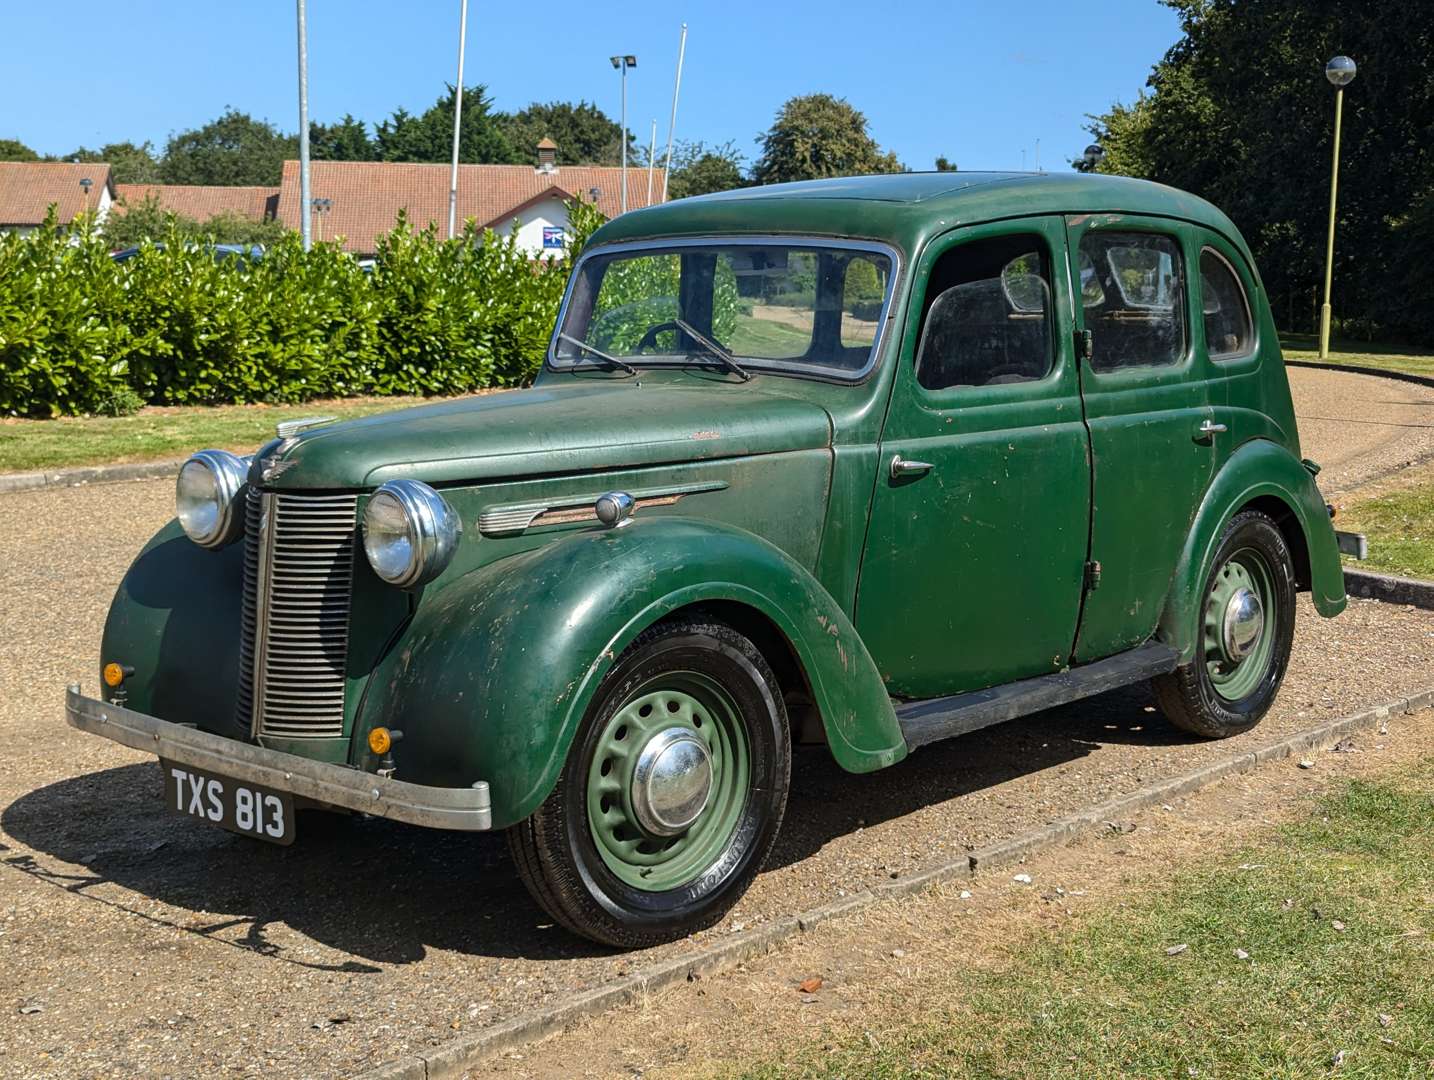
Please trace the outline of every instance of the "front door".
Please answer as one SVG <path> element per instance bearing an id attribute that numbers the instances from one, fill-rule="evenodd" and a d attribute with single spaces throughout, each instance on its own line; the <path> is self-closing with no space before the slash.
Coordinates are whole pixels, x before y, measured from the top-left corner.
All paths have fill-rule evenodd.
<path id="1" fill-rule="evenodd" d="M 1080 372 L 1093 461 L 1091 559 L 1100 565 L 1099 583 L 1085 597 L 1075 652 L 1077 663 L 1098 659 L 1144 643 L 1154 632 L 1190 526 L 1211 477 L 1214 459 L 1211 432 L 1203 430 L 1212 420 L 1205 367 L 1194 347 L 1191 274 L 1193 240 L 1187 227 L 1171 221 L 1122 215 L 1087 215 L 1067 219 L 1070 274 L 1077 297 L 1077 338 L 1090 353 L 1081 359 Z"/>
<path id="2" fill-rule="evenodd" d="M 1057 671 L 1068 664 L 1077 623 L 1088 540 L 1090 475 L 1071 330 L 1072 306 L 1065 265 L 1063 221 L 1057 217 L 1039 217 L 956 230 L 930 245 L 915 271 L 905 323 L 907 329 L 882 439 L 880 466 L 857 598 L 856 624 L 893 696 L 931 698 Z"/>

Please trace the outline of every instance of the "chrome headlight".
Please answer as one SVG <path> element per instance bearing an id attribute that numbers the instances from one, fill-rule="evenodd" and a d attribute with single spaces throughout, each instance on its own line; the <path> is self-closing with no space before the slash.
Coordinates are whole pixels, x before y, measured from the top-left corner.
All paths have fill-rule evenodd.
<path id="1" fill-rule="evenodd" d="M 365 553 L 374 572 L 387 583 L 406 588 L 416 587 L 435 579 L 449 565 L 462 531 L 461 520 L 439 493 L 427 485 L 415 480 L 394 480 L 381 485 L 367 503 L 362 524 Z"/>
<path id="2" fill-rule="evenodd" d="M 210 549 L 222 547 L 237 538 L 242 528 L 243 516 L 237 505 L 246 481 L 248 466 L 245 460 L 228 451 L 211 449 L 197 452 L 180 468 L 176 483 L 176 515 L 185 533 L 197 544 Z"/>

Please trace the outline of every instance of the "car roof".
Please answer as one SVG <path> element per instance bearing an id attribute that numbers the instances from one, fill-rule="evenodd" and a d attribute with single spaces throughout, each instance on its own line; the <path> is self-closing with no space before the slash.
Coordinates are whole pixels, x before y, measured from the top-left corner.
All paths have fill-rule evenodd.
<path id="1" fill-rule="evenodd" d="M 1012 217 L 1043 214 L 1134 214 L 1169 217 L 1201 224 L 1227 237 L 1248 260 L 1249 252 L 1236 227 L 1222 211 L 1195 195 L 1161 184 L 1124 177 L 1081 173 L 935 172 L 837 178 L 746 188 L 679 200 L 622 215 L 603 226 L 593 237 L 593 244 L 675 236 L 737 233 L 786 235 L 790 233 L 864 238 L 889 243 L 913 253 L 930 237 L 953 227 Z"/>

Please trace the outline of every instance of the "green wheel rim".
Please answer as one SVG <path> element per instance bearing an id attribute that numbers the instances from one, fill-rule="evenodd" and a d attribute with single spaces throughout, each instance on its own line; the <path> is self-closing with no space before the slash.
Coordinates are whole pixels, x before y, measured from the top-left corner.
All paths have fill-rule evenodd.
<path id="1" fill-rule="evenodd" d="M 740 820 L 750 788 L 750 749 L 746 731 L 734 701 L 716 681 L 697 672 L 668 672 L 639 687 L 605 722 L 588 769 L 586 800 L 589 827 L 598 852 L 606 867 L 625 884 L 646 891 L 668 891 L 691 882 L 712 866 L 726 850 Z M 633 775 L 641 749 L 654 735 L 672 728 L 686 729 L 705 745 L 711 761 L 711 788 L 705 805 L 696 820 L 676 836 L 647 835 L 640 824 L 631 799 Z"/>
<path id="2" fill-rule="evenodd" d="M 1213 688 L 1222 699 L 1233 702 L 1241 700 L 1255 691 L 1267 673 L 1274 651 L 1278 613 L 1275 609 L 1274 575 L 1264 556 L 1253 548 L 1244 548 L 1234 552 L 1215 574 L 1204 611 L 1203 631 L 1207 672 Z M 1250 589 L 1259 600 L 1264 617 L 1259 637 L 1250 653 L 1242 658 L 1231 657 L 1227 652 L 1223 634 L 1224 615 L 1231 600 L 1241 588 Z"/>

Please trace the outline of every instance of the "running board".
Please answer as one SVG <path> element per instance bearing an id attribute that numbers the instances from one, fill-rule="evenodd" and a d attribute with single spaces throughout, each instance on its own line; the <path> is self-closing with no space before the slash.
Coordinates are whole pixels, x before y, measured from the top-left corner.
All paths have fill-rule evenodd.
<path id="1" fill-rule="evenodd" d="M 1091 696 L 1174 670 L 1178 663 L 1178 652 L 1163 643 L 1151 642 L 1126 652 L 1061 672 L 942 698 L 906 702 L 896 705 L 895 712 L 909 750 L 914 748 Z"/>

